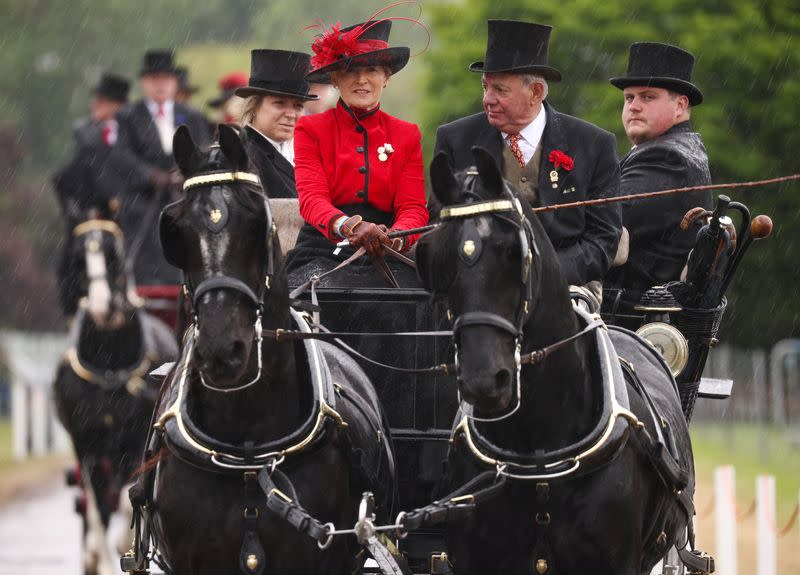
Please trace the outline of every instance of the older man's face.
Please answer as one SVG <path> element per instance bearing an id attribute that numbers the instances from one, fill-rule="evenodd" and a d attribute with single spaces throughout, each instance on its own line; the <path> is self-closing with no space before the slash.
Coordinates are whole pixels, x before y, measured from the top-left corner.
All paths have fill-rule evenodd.
<path id="1" fill-rule="evenodd" d="M 636 145 L 653 139 L 660 136 L 676 124 L 688 119 L 688 98 L 665 89 L 654 87 L 633 86 L 623 89 L 624 101 L 622 116 L 623 126 L 630 141 Z"/>
<path id="2" fill-rule="evenodd" d="M 483 106 L 489 122 L 494 127 L 502 132 L 510 134 L 516 134 L 533 121 L 540 111 L 543 92 L 543 86 L 539 83 L 535 82 L 526 86 L 521 76 L 517 74 L 501 73 L 488 73 L 483 75 L 482 81 L 483 91 Z"/>

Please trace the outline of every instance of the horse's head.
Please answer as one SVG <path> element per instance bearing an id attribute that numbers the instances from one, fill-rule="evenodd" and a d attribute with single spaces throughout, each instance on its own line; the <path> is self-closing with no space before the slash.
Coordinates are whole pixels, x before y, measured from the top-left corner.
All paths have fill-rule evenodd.
<path id="1" fill-rule="evenodd" d="M 74 226 L 69 258 L 81 273 L 82 297 L 85 297 L 85 307 L 99 329 L 117 329 L 124 324 L 131 307 L 128 298 L 129 289 L 125 258 L 123 233 L 115 221 L 99 217 L 99 213 L 91 211 L 85 220 Z"/>
<path id="2" fill-rule="evenodd" d="M 252 360 L 253 341 L 260 342 L 264 295 L 270 289 L 277 244 L 268 203 L 256 176 L 247 172 L 250 161 L 235 129 L 221 124 L 219 131 L 219 143 L 204 152 L 198 149 L 185 125 L 179 128 L 173 137 L 175 158 L 185 178 L 184 198 L 164 209 L 160 223 L 160 238 L 166 259 L 184 272 L 185 286 L 195 325 L 195 358 L 203 380 L 222 390 L 231 390 L 248 371 L 260 372 L 261 355 L 258 343 L 257 360 Z"/>
<path id="3" fill-rule="evenodd" d="M 440 225 L 419 241 L 416 255 L 419 274 L 424 285 L 436 295 L 447 298 L 449 315 L 453 318 L 459 389 L 463 398 L 483 414 L 492 415 L 507 411 L 512 402 L 519 400 L 520 347 L 523 327 L 539 302 L 541 277 L 550 264 L 541 261 L 555 261 L 555 254 L 541 225 L 529 207 L 525 206 L 504 180 L 492 157 L 484 149 L 472 148 L 477 167 L 454 175 L 444 154 L 438 155 L 432 162 L 430 175 L 434 194 L 443 206 Z M 545 258 L 540 257 L 540 247 L 544 252 Z"/>

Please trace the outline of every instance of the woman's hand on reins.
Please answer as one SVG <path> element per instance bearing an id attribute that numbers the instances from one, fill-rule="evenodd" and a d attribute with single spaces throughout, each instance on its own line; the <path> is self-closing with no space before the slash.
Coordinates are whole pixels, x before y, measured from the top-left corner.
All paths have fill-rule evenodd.
<path id="1" fill-rule="evenodd" d="M 341 234 L 345 236 L 352 247 L 356 248 L 363 247 L 370 257 L 382 257 L 384 254 L 384 246 L 388 246 L 393 247 L 393 241 L 388 238 L 385 226 L 380 226 L 368 221 L 364 221 L 361 216 L 356 215 L 350 217 L 342 223 L 340 228 Z"/>

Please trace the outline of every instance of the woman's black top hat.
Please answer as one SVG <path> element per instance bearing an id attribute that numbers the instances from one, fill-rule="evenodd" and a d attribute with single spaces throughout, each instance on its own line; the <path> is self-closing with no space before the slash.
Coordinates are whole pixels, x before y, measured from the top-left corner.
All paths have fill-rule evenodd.
<path id="1" fill-rule="evenodd" d="M 309 93 L 309 85 L 305 78 L 310 64 L 310 55 L 300 52 L 266 49 L 258 49 L 251 52 L 251 71 L 248 85 L 236 89 L 235 95 L 245 98 L 254 95 L 278 95 L 289 96 L 305 100 L 315 100 L 319 97 Z"/>
<path id="2" fill-rule="evenodd" d="M 173 53 L 170 51 L 149 51 L 144 54 L 143 66 L 140 72 L 140 77 L 149 74 L 164 73 L 177 74 L 173 60 Z"/>
<path id="3" fill-rule="evenodd" d="M 559 82 L 562 77 L 560 71 L 548 65 L 548 49 L 550 34 L 552 30 L 551 26 L 511 20 L 489 20 L 487 46 L 484 61 L 475 62 L 468 67 L 471 72 L 488 73 L 514 73 L 539 75 L 550 81 Z"/>
<path id="4" fill-rule="evenodd" d="M 649 86 L 662 88 L 674 91 L 687 96 L 691 106 L 702 104 L 703 97 L 701 91 L 691 82 L 691 78 L 694 64 L 694 57 L 688 52 L 672 45 L 652 42 L 639 42 L 631 45 L 626 76 L 610 78 L 610 83 L 616 87 L 622 89 L 631 86 Z"/>
<path id="5" fill-rule="evenodd" d="M 198 91 L 198 87 L 190 84 L 189 81 L 189 73 L 187 67 L 176 67 L 175 71 L 178 79 L 178 90 L 192 94 Z"/>
<path id="6" fill-rule="evenodd" d="M 99 83 L 91 92 L 96 96 L 101 97 L 106 99 L 123 103 L 127 101 L 130 84 L 125 78 L 111 73 L 104 73 L 101 77 Z"/>
<path id="7" fill-rule="evenodd" d="M 326 84 L 330 82 L 329 72 L 367 66 L 384 66 L 389 68 L 392 74 L 398 73 L 408 62 L 411 53 L 408 47 L 389 47 L 388 40 L 392 25 L 391 20 L 386 19 L 361 23 L 339 30 L 336 25 L 329 31 L 317 37 L 312 45 L 315 55 L 312 60 L 313 69 L 307 74 L 306 79 L 310 82 Z"/>

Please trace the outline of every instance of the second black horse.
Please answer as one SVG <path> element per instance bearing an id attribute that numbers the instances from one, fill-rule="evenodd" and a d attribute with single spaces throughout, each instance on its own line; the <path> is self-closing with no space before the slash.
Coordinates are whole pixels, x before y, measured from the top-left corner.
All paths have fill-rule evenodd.
<path id="1" fill-rule="evenodd" d="M 554 250 L 535 213 L 509 188 L 488 152 L 473 149 L 477 168 L 453 175 L 444 155 L 436 157 L 430 171 L 434 192 L 444 207 L 438 227 L 423 237 L 416 248 L 419 273 L 427 288 L 446 300 L 453 323 L 459 391 L 465 402 L 454 426 L 445 485 L 452 491 L 479 477 L 472 491 L 450 503 L 462 506 L 480 498 L 471 494 L 494 493 L 465 519 L 452 522 L 448 529 L 448 554 L 455 573 L 638 575 L 649 571 L 672 545 L 686 546 L 693 511 L 694 471 L 690 440 L 674 380 L 655 351 L 632 333 L 608 329 L 598 317 L 579 311 L 573 304 Z"/>

